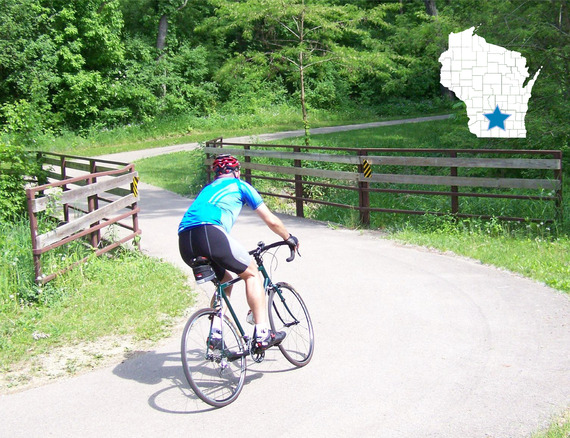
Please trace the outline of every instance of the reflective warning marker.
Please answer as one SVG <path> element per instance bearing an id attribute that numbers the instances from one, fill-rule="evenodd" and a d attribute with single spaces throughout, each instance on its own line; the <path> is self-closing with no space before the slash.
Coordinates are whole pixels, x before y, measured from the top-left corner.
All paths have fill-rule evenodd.
<path id="1" fill-rule="evenodd" d="M 135 177 L 133 178 L 132 187 L 132 192 L 136 198 L 137 196 L 138 198 L 138 188 L 137 188 L 139 180 L 139 177 Z"/>
<path id="2" fill-rule="evenodd" d="M 370 164 L 367 160 L 363 160 L 362 166 L 363 170 L 364 177 L 368 178 L 370 177 L 372 173 L 372 169 Z"/>

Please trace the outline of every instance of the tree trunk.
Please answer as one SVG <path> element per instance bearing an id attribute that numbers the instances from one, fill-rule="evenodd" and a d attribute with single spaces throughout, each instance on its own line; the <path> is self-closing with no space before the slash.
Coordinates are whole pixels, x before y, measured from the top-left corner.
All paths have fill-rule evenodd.
<path id="1" fill-rule="evenodd" d="M 423 0 L 426 8 L 426 13 L 431 16 L 436 17 L 438 16 L 437 6 L 436 8 L 435 0 Z M 440 91 L 443 97 L 451 101 L 455 99 L 455 95 L 452 91 L 445 87 L 440 83 Z M 441 37 L 441 33 L 438 25 L 438 36 Z"/>
<path id="2" fill-rule="evenodd" d="M 425 5 L 427 14 L 431 16 L 437 16 L 438 14 L 437 8 L 435 2 L 435 0 L 424 0 Z"/>
<path id="3" fill-rule="evenodd" d="M 303 54 L 302 51 L 299 57 L 300 59 L 299 73 L 300 72 L 301 100 L 301 104 L 303 120 L 303 124 L 305 133 L 305 145 L 309 146 L 309 125 L 307 112 L 306 105 L 305 88 L 304 79 L 304 68 L 302 62 Z"/>
<path id="4" fill-rule="evenodd" d="M 567 2 L 566 0 L 561 0 L 559 18 L 559 27 L 561 31 L 568 32 L 570 29 L 570 20 Z"/>
<path id="5" fill-rule="evenodd" d="M 305 134 L 305 145 L 308 146 L 310 141 L 309 138 L 310 132 L 306 104 L 305 88 L 304 77 L 304 64 L 303 49 L 300 50 L 299 57 L 299 62 L 298 66 L 300 75 L 301 99 L 302 114 L 303 118 L 303 122 Z M 299 41 L 302 46 L 304 39 L 304 8 L 301 13 L 299 28 Z"/>
<path id="6" fill-rule="evenodd" d="M 163 51 L 166 45 L 166 40 L 168 29 L 168 16 L 165 14 L 160 17 L 156 47 L 159 53 Z"/>
<path id="7" fill-rule="evenodd" d="M 157 61 L 158 63 L 162 59 L 164 50 L 166 45 L 166 40 L 168 29 L 168 16 L 165 14 L 160 17 L 157 39 L 156 47 L 158 52 Z M 167 91 L 165 82 L 163 82 L 161 86 L 162 90 L 162 98 L 166 97 Z M 166 77 L 166 70 L 165 75 Z"/>

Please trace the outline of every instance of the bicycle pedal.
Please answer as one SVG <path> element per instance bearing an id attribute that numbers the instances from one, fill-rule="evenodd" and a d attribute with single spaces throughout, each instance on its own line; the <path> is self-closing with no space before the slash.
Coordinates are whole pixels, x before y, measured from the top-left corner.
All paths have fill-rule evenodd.
<path id="1" fill-rule="evenodd" d="M 254 362 L 259 363 L 263 362 L 263 361 L 265 357 L 265 351 L 260 352 L 262 353 L 251 354 L 251 356 Z"/>
<path id="2" fill-rule="evenodd" d="M 265 356 L 265 350 L 258 347 L 257 342 L 253 341 L 250 344 L 249 353 L 251 357 L 255 362 L 260 363 L 264 360 Z"/>

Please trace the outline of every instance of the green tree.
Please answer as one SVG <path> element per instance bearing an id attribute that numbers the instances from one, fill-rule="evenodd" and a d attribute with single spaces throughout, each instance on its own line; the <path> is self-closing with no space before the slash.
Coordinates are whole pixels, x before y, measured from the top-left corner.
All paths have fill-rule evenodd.
<path id="1" fill-rule="evenodd" d="M 53 100 L 56 109 L 72 128 L 84 128 L 110 116 L 114 103 L 115 88 L 114 84 L 116 76 L 124 60 L 124 46 L 121 39 L 122 23 L 122 16 L 118 7 L 118 0 L 81 0 L 76 2 L 58 1 L 50 2 L 55 12 L 50 30 L 53 40 L 58 44 L 58 72 L 61 78 L 58 91 Z"/>
<path id="2" fill-rule="evenodd" d="M 45 176 L 41 165 L 37 159 L 36 154 L 25 150 L 23 146 L 16 146 L 0 142 L 0 219 L 3 221 L 13 221 L 22 216 L 26 210 L 26 195 L 24 187 L 27 182 L 34 181 L 42 182 Z"/>
<path id="3" fill-rule="evenodd" d="M 122 19 L 117 0 L 80 0 L 72 2 L 57 0 L 4 0 L 0 12 L 0 32 L 3 38 L 0 44 L 1 60 L 0 78 L 2 83 L 0 90 L 0 101 L 5 111 L 21 101 L 31 103 L 46 125 L 57 125 L 62 121 L 74 128 L 87 127 L 101 118 L 113 105 L 113 85 L 116 72 L 124 60 L 124 46 L 121 39 Z"/>
<path id="4" fill-rule="evenodd" d="M 44 7 L 39 0 L 0 0 L 0 114 L 5 124 L 10 120 L 9 114 L 27 112 L 27 124 L 18 124 L 17 129 L 24 129 L 26 135 L 33 133 L 37 135 L 54 124 L 55 120 L 51 116 L 52 106 L 51 97 L 59 88 L 57 45 L 49 33 L 51 20 L 49 8 Z M 14 127 L 9 127 L 10 132 L 14 132 Z"/>
<path id="5" fill-rule="evenodd" d="M 125 19 L 125 28 L 128 57 L 124 71 L 125 75 L 124 86 L 132 92 L 140 94 L 144 93 L 144 102 L 153 103 L 137 109 L 137 113 L 144 114 L 143 119 L 157 115 L 174 115 L 180 113 L 192 113 L 203 114 L 212 110 L 218 97 L 217 92 L 218 87 L 212 80 L 213 61 L 216 51 L 209 45 L 207 32 L 199 35 L 194 32 L 194 25 L 210 14 L 208 6 L 202 3 L 179 0 L 121 0 L 121 9 Z M 138 101 L 138 97 L 129 104 L 131 105 Z"/>
<path id="6" fill-rule="evenodd" d="M 475 25 L 477 34 L 483 37 L 490 43 L 520 52 L 526 59 L 531 77 L 542 66 L 541 72 L 533 89 L 526 120 L 527 130 L 527 139 L 513 140 L 504 140 L 505 144 L 523 148 L 550 149 L 561 149 L 569 150 L 570 140 L 570 128 L 567 121 L 570 110 L 570 29 L 569 4 L 567 0 L 531 1 L 522 2 L 515 0 L 494 1 L 488 0 L 479 2 L 478 8 L 474 8 L 469 0 L 457 0 L 440 9 L 440 15 L 446 15 L 462 30 Z M 566 152 L 566 162 L 570 158 Z"/>
<path id="7" fill-rule="evenodd" d="M 385 21 L 386 11 L 395 8 L 398 4 L 385 4 L 366 10 L 350 4 L 338 5 L 330 2 L 298 0 L 294 1 L 252 0 L 237 2 L 222 0 L 216 0 L 212 2 L 216 7 L 216 17 L 206 22 L 206 26 L 211 26 L 216 23 L 218 32 L 223 32 L 228 40 L 234 40 L 228 45 L 235 49 L 240 48 L 245 60 L 259 62 L 263 58 L 267 60 L 269 67 L 275 69 L 289 81 L 293 77 L 298 84 L 299 99 L 307 142 L 309 133 L 309 125 L 306 94 L 307 90 L 307 73 L 324 64 L 334 63 L 348 70 L 363 68 L 383 67 L 377 61 L 378 56 L 370 56 L 369 49 L 379 49 L 379 44 L 372 42 L 371 29 L 388 26 Z M 387 52 L 388 48 L 382 45 L 381 52 Z"/>
<path id="8" fill-rule="evenodd" d="M 414 100 L 429 97 L 436 97 L 442 94 L 449 98 L 453 98 L 454 94 L 440 84 L 440 70 L 441 66 L 438 61 L 440 55 L 447 49 L 449 33 L 461 30 L 449 17 L 438 13 L 435 1 L 431 0 L 409 0 L 401 3 L 400 13 L 394 17 L 395 31 L 389 38 L 389 43 L 395 52 L 400 55 L 397 62 L 401 65 L 400 70 L 401 74 L 392 81 L 393 87 L 391 91 L 396 96 Z"/>

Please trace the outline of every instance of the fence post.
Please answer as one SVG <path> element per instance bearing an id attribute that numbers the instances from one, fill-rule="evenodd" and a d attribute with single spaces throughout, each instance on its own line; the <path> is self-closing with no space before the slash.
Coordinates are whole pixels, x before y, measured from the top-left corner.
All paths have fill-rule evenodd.
<path id="1" fill-rule="evenodd" d="M 38 224 L 36 215 L 33 211 L 33 207 L 32 203 L 35 198 L 35 193 L 30 189 L 26 189 L 26 193 L 28 213 L 30 220 L 31 240 L 32 248 L 32 252 L 35 274 L 35 281 L 38 282 L 40 281 L 42 273 L 41 266 L 41 256 L 37 252 L 37 238 Z"/>
<path id="2" fill-rule="evenodd" d="M 369 184 L 368 182 L 359 180 L 358 182 L 359 204 L 359 215 L 360 221 L 363 225 L 368 226 L 370 225 L 370 211 L 366 209 L 370 207 L 369 191 L 368 193 Z M 363 169 L 362 158 L 360 158 L 360 162 L 358 166 L 358 174 L 363 175 L 364 171 Z M 361 150 L 357 152 L 359 153 L 359 157 L 363 157 L 367 156 L 367 151 Z"/>
<path id="3" fill-rule="evenodd" d="M 246 167 L 244 178 L 245 176 L 245 181 L 250 184 L 252 183 L 251 174 L 251 169 L 247 168 Z M 251 163 L 251 157 L 245 155 L 244 158 L 245 163 Z M 244 150 L 250 150 L 250 146 L 251 145 L 248 144 L 244 145 Z"/>
<path id="4" fill-rule="evenodd" d="M 205 164 L 207 177 L 207 182 L 208 184 L 211 183 L 211 167 Z M 215 147 L 215 143 L 214 145 L 212 141 L 207 141 L 206 143 L 206 147 Z M 206 159 L 207 161 L 210 157 L 210 153 L 206 153 Z"/>
<path id="5" fill-rule="evenodd" d="M 299 217 L 304 217 L 303 202 L 302 197 L 303 199 L 303 180 L 301 175 L 295 174 L 295 186 L 296 208 L 296 215 Z M 302 166 L 301 160 L 294 160 L 294 167 L 301 168 Z M 299 146 L 295 146 L 293 149 L 294 152 L 301 152 L 301 148 Z"/>
<path id="6" fill-rule="evenodd" d="M 563 182 L 562 161 L 563 155 L 562 151 L 556 151 L 553 155 L 556 159 L 560 160 L 560 168 L 554 170 L 554 178 L 560 182 L 559 187 L 556 191 L 555 197 L 556 197 L 555 203 L 556 217 L 561 224 L 563 221 L 563 207 L 562 203 L 563 195 Z"/>
<path id="7" fill-rule="evenodd" d="M 98 194 L 93 195 L 88 197 L 88 209 L 89 213 L 98 210 Z M 97 231 L 92 232 L 90 236 L 91 240 L 91 244 L 93 248 L 98 248 L 101 240 L 101 235 L 100 230 L 95 230 Z M 97 173 L 97 165 L 95 160 L 89 160 L 90 164 L 90 173 Z M 97 179 L 95 178 L 90 178 L 85 182 L 88 184 L 96 183 Z M 91 227 L 97 226 L 99 222 L 94 222 L 96 223 L 91 224 Z"/>
<path id="8" fill-rule="evenodd" d="M 209 141 L 206 142 L 206 146 L 209 147 L 218 147 L 223 148 L 223 137 L 220 137 L 213 140 Z M 212 182 L 212 175 L 211 166 L 207 166 L 206 173 L 207 171 L 207 180 L 208 184 Z M 209 153 L 206 154 L 206 159 L 209 159 L 212 155 Z"/>
<path id="9" fill-rule="evenodd" d="M 458 191 L 458 186 L 451 186 L 451 211 L 453 215 L 458 214 L 459 212 L 459 196 L 457 195 Z M 457 171 L 457 167 L 453 166 L 450 169 L 452 177 L 457 177 L 458 175 Z M 451 158 L 457 158 L 457 152 L 453 151 L 449 153 Z"/>
<path id="10" fill-rule="evenodd" d="M 60 171 L 61 179 L 62 181 L 66 179 L 67 178 L 66 171 L 66 158 L 65 156 L 61 156 Z M 67 203 L 63 205 L 63 219 L 65 223 L 69 222 L 69 203 L 68 205 Z M 68 190 L 67 185 L 63 185 L 62 188 L 63 192 Z"/>
<path id="11" fill-rule="evenodd" d="M 138 184 L 139 180 L 138 177 L 134 177 L 131 183 L 131 190 L 134 195 L 138 198 Z M 138 213 L 135 212 L 132 216 L 133 230 L 134 234 L 139 232 Z M 135 245 L 139 251 L 141 250 L 140 239 L 135 238 L 133 239 Z M 136 200 L 131 206 L 131 210 L 134 212 L 139 207 Z M 135 167 L 133 163 L 130 173 L 135 173 Z"/>

